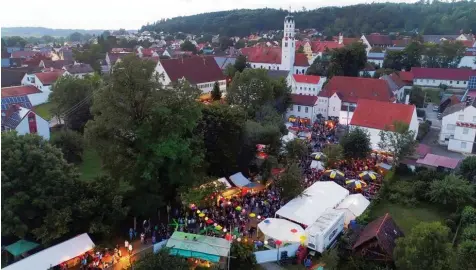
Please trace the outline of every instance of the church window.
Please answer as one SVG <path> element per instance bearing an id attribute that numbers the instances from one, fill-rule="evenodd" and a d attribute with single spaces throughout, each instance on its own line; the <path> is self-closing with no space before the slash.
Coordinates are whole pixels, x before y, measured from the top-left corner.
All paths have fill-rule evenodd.
<path id="1" fill-rule="evenodd" d="M 285 41 L 285 47 L 289 46 L 288 45 L 287 41 L 286 43 Z"/>

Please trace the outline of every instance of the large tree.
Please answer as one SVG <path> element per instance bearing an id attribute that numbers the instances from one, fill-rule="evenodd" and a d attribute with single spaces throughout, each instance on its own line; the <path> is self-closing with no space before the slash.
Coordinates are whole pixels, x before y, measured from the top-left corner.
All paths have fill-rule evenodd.
<path id="1" fill-rule="evenodd" d="M 236 59 L 233 65 L 236 70 L 236 71 L 243 72 L 243 70 L 248 66 L 246 56 L 242 55 L 239 55 Z"/>
<path id="2" fill-rule="evenodd" d="M 383 68 L 396 70 L 400 71 L 403 69 L 405 60 L 405 53 L 402 51 L 388 51 L 385 56 L 383 63 Z"/>
<path id="3" fill-rule="evenodd" d="M 86 127 L 86 138 L 98 151 L 104 166 L 113 177 L 127 181 L 134 187 L 135 191 L 129 194 L 128 201 L 133 208 L 134 214 L 152 215 L 166 201 L 170 201 L 175 198 L 177 187 L 192 186 L 203 170 L 203 153 L 202 149 L 203 139 L 203 134 L 194 132 L 198 122 L 201 117 L 200 104 L 194 100 L 199 97 L 199 90 L 185 83 L 174 86 L 174 89 L 163 89 L 154 71 L 155 65 L 149 61 L 143 61 L 133 55 L 118 63 L 106 84 L 95 94 L 92 109 L 94 120 L 89 121 Z M 167 193 L 161 192 L 167 189 Z"/>
<path id="4" fill-rule="evenodd" d="M 423 51 L 423 47 L 420 43 L 416 41 L 413 41 L 405 47 L 404 51 L 403 51 L 405 56 L 404 63 L 404 68 L 406 71 L 410 71 L 412 67 L 420 67 L 421 65 L 421 60 Z"/>
<path id="5" fill-rule="evenodd" d="M 54 134 L 51 139 L 51 143 L 62 151 L 64 159 L 70 163 L 74 163 L 76 164 L 81 162 L 84 148 L 84 143 L 83 136 L 77 132 L 70 130 L 65 130 Z"/>
<path id="6" fill-rule="evenodd" d="M 100 83 L 97 76 L 81 78 L 70 76 L 62 76 L 53 86 L 49 99 L 53 106 L 52 111 L 57 117 L 64 120 L 67 127 L 74 130 L 82 132 L 87 121 L 91 119 L 92 117 L 90 110 L 91 108 L 93 93 Z"/>
<path id="7" fill-rule="evenodd" d="M 366 158 L 370 153 L 371 149 L 370 140 L 370 134 L 363 129 L 359 128 L 354 128 L 342 137 L 340 141 L 340 145 L 342 146 L 343 156 L 348 159 L 355 158 L 353 159 Z"/>
<path id="8" fill-rule="evenodd" d="M 379 133 L 380 139 L 378 146 L 381 149 L 389 153 L 391 153 L 394 159 L 393 160 L 394 165 L 398 165 L 399 162 L 405 157 L 413 155 L 416 149 L 418 143 L 415 139 L 416 135 L 414 131 L 409 130 L 409 125 L 403 122 L 395 121 L 392 126 L 387 127 Z"/>
<path id="9" fill-rule="evenodd" d="M 299 196 L 307 196 L 303 193 L 305 189 L 302 180 L 302 173 L 299 167 L 298 163 L 291 163 L 286 167 L 284 172 L 280 175 L 276 183 L 277 187 L 280 189 L 280 194 L 282 199 L 287 202 L 288 201 Z"/>
<path id="10" fill-rule="evenodd" d="M 332 50 L 330 56 L 329 66 L 328 71 L 328 77 L 337 76 L 347 76 L 358 77 L 360 71 L 364 68 L 367 61 L 367 57 L 364 43 L 355 42 L 342 48 Z"/>
<path id="11" fill-rule="evenodd" d="M 195 54 L 197 53 L 197 49 L 195 45 L 189 41 L 188 40 L 184 41 L 181 45 L 180 44 L 181 50 L 185 51 L 189 51 L 194 53 Z"/>
<path id="12" fill-rule="evenodd" d="M 246 69 L 241 73 L 237 71 L 227 92 L 226 100 L 232 105 L 237 105 L 242 106 L 251 116 L 262 106 L 273 101 L 273 87 L 271 79 L 267 75 L 266 70 L 256 69 Z"/>
<path id="13" fill-rule="evenodd" d="M 254 269 L 257 263 L 255 255 L 253 251 L 253 244 L 249 243 L 239 242 L 233 241 L 231 245 L 230 256 L 231 254 L 230 269 L 234 270 L 245 269 Z"/>
<path id="14" fill-rule="evenodd" d="M 215 82 L 213 88 L 211 92 L 211 96 L 212 100 L 217 101 L 215 100 L 220 100 L 221 98 L 221 93 L 218 82 Z"/>
<path id="15" fill-rule="evenodd" d="M 456 258 L 458 269 L 476 269 L 476 240 L 466 240 L 459 243 L 459 244 L 457 248 Z"/>
<path id="16" fill-rule="evenodd" d="M 329 61 L 328 59 L 329 57 L 326 53 L 325 55 L 316 57 L 313 62 L 307 70 L 306 73 L 308 75 L 324 76 L 327 77 L 328 71 Z"/>
<path id="17" fill-rule="evenodd" d="M 440 55 L 440 67 L 445 68 L 457 68 L 460 62 L 466 51 L 466 48 L 463 43 L 459 41 L 453 42 L 448 41 L 444 41 L 439 45 Z"/>
<path id="18" fill-rule="evenodd" d="M 474 193 L 474 186 L 464 179 L 459 176 L 451 174 L 442 179 L 433 181 L 430 185 L 430 188 L 428 192 L 428 196 L 432 202 L 438 203 L 442 205 L 456 209 L 462 206 L 466 203 L 474 201 L 473 197 Z"/>
<path id="19" fill-rule="evenodd" d="M 337 144 L 328 144 L 324 147 L 323 152 L 326 157 L 325 164 L 326 162 L 326 167 L 332 168 L 336 168 L 335 166 L 337 162 L 338 162 L 342 159 L 343 155 L 343 150 L 341 145 Z"/>
<path id="20" fill-rule="evenodd" d="M 424 105 L 425 100 L 425 96 L 423 91 L 421 87 L 415 86 L 413 86 L 410 91 L 410 103 L 414 105 L 418 108 L 422 108 Z"/>
<path id="21" fill-rule="evenodd" d="M 476 157 L 472 156 L 468 156 L 470 157 L 467 157 L 461 162 L 460 167 L 460 172 L 463 177 L 467 180 L 471 182 L 476 182 Z"/>
<path id="22" fill-rule="evenodd" d="M 409 235 L 398 239 L 397 240 L 395 251 L 395 263 L 398 269 L 414 270 L 429 269 L 440 270 L 451 269 L 451 263 L 453 254 L 449 237 L 450 229 L 438 222 L 434 222 L 432 223 L 421 223 L 414 227 Z"/>
<path id="23" fill-rule="evenodd" d="M 208 174 L 222 177 L 230 175 L 234 173 L 244 166 L 249 165 L 249 160 L 241 164 L 243 139 L 244 133 L 244 128 L 246 120 L 246 114 L 242 108 L 230 106 L 226 104 L 211 104 L 213 105 L 203 106 L 202 111 L 202 119 L 200 120 L 197 128 L 203 135 L 205 151 L 205 160 L 208 165 Z"/>
<path id="24" fill-rule="evenodd" d="M 286 155 L 288 162 L 299 162 L 303 157 L 308 155 L 308 147 L 306 143 L 302 140 L 292 140 L 285 145 L 285 149 Z"/>

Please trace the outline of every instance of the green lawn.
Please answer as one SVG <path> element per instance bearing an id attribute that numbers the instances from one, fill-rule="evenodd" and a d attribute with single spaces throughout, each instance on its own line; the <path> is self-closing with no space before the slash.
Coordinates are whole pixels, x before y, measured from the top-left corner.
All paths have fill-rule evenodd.
<path id="1" fill-rule="evenodd" d="M 50 120 L 52 117 L 50 110 L 51 110 L 52 106 L 52 104 L 50 103 L 45 103 L 34 107 L 33 110 L 35 112 L 39 115 L 46 120 Z"/>
<path id="2" fill-rule="evenodd" d="M 446 216 L 446 213 L 443 213 L 437 209 L 428 204 L 421 203 L 416 206 L 409 206 L 398 204 L 393 203 L 386 201 L 382 201 L 373 209 L 371 215 L 372 219 L 374 219 L 389 213 L 397 224 L 403 231 L 406 234 L 410 233 L 412 228 L 421 222 L 426 222 L 439 221 L 444 224 L 444 220 Z"/>
<path id="3" fill-rule="evenodd" d="M 424 88 L 423 90 L 426 95 L 427 100 L 431 100 L 429 101 L 435 104 L 439 104 L 440 102 L 440 92 L 443 90 L 436 88 Z"/>
<path id="4" fill-rule="evenodd" d="M 83 157 L 83 161 L 78 167 L 79 171 L 81 174 L 80 179 L 88 181 L 92 179 L 97 176 L 102 175 L 102 170 L 101 161 L 99 156 L 95 150 L 91 148 L 87 148 L 84 150 Z"/>

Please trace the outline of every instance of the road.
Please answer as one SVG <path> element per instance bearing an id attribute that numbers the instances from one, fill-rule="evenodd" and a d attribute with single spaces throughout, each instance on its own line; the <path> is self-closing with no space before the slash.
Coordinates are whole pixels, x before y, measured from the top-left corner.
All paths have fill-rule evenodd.
<path id="1" fill-rule="evenodd" d="M 437 119 L 437 116 L 438 112 L 433 111 L 435 104 L 431 103 L 428 103 L 428 105 L 425 109 L 426 115 L 426 119 L 432 122 L 432 128 L 442 129 L 441 128 L 441 120 Z"/>

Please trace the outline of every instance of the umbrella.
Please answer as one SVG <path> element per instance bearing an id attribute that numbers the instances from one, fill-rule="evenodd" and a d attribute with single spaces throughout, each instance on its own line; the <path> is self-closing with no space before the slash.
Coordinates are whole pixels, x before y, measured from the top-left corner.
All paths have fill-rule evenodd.
<path id="1" fill-rule="evenodd" d="M 314 159 L 317 160 L 320 160 L 324 158 L 326 156 L 321 152 L 314 152 L 313 154 L 312 152 L 310 156 Z"/>
<path id="2" fill-rule="evenodd" d="M 255 217 L 257 215 L 255 213 L 251 213 L 250 212 L 249 217 Z"/>
<path id="3" fill-rule="evenodd" d="M 223 227 L 219 225 L 215 226 L 215 229 L 220 231 L 221 229 L 222 231 Z"/>
<path id="4" fill-rule="evenodd" d="M 343 178 L 345 177 L 344 173 L 341 172 L 341 171 L 334 169 L 330 169 L 332 170 L 326 170 L 323 174 L 331 179 L 335 179 L 334 180 L 338 179 Z"/>
<path id="5" fill-rule="evenodd" d="M 207 224 L 211 224 L 215 222 L 211 219 L 209 219 L 206 221 Z"/>
<path id="6" fill-rule="evenodd" d="M 345 184 L 350 187 L 351 187 L 355 189 L 362 189 L 360 188 L 365 187 L 368 185 L 363 181 L 355 179 L 350 179 L 352 180 L 346 180 Z"/>
<path id="7" fill-rule="evenodd" d="M 200 213 L 199 216 L 200 217 L 204 217 L 206 215 L 204 213 Z"/>
<path id="8" fill-rule="evenodd" d="M 363 172 L 359 174 L 359 176 L 362 180 L 369 181 L 374 181 L 378 178 L 377 177 L 378 174 L 372 171 L 363 171 Z"/>
<path id="9" fill-rule="evenodd" d="M 241 211 L 242 207 L 241 206 L 237 206 L 235 209 L 238 211 Z"/>

